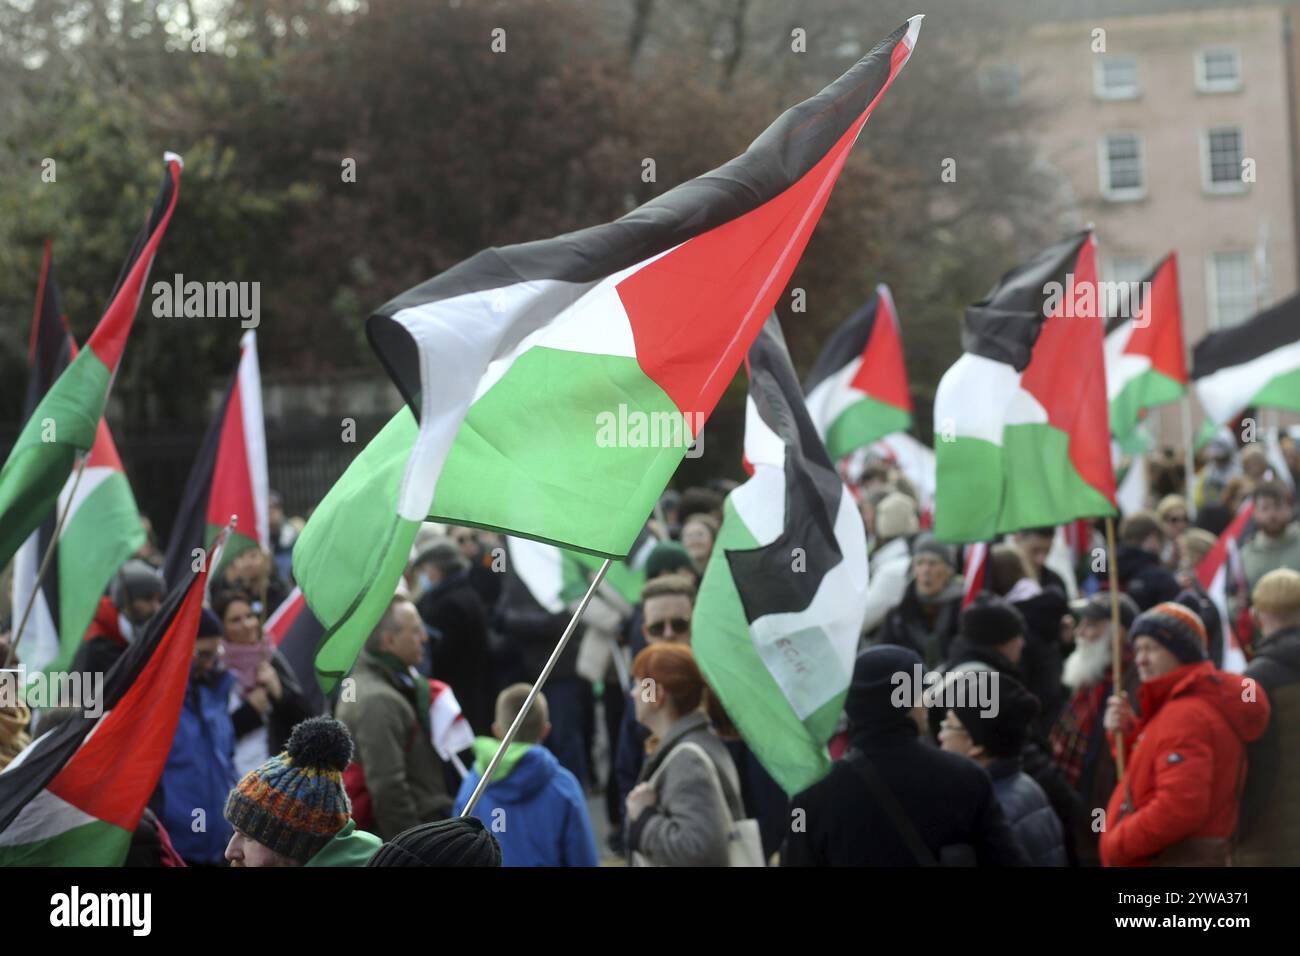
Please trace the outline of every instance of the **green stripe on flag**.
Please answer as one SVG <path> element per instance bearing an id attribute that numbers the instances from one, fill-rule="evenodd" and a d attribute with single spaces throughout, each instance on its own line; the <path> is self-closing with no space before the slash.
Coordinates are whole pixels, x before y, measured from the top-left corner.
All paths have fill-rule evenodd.
<path id="1" fill-rule="evenodd" d="M 561 547 L 622 558 L 628 541 L 634 540 L 688 448 L 689 436 L 673 445 L 671 427 L 682 427 L 682 416 L 660 386 L 646 376 L 634 358 L 534 347 L 518 358 L 506 374 L 471 406 L 440 474 L 431 510 L 431 520 L 484 527 L 551 543 L 582 542 Z M 612 401 L 624 404 L 632 425 L 622 435 L 616 426 L 620 410 Z"/>
<path id="2" fill-rule="evenodd" d="M 8 563 L 22 544 L 56 505 L 59 494 L 72 471 L 77 451 L 90 449 L 94 442 L 110 379 L 108 370 L 90 348 L 82 350 L 42 399 L 21 432 L 0 473 L 0 568 Z"/>
<path id="3" fill-rule="evenodd" d="M 749 747 L 780 786 L 792 796 L 821 779 L 829 771 L 830 761 L 826 746 L 842 712 L 846 691 L 837 695 L 801 721 L 755 647 L 748 622 L 726 558 L 726 550 L 749 550 L 760 544 L 741 519 L 729 495 L 724 504 L 724 520 L 708 565 L 692 619 L 692 648 L 701 671 Z"/>
<path id="4" fill-rule="evenodd" d="M 101 820 L 95 820 L 26 844 L 0 846 L 0 868 L 25 866 L 90 867 L 121 867 L 125 860 L 133 834 L 117 826 Z"/>
<path id="5" fill-rule="evenodd" d="M 1114 514 L 1114 508 L 1103 495 L 1081 478 L 1069 460 L 1069 434 L 1046 424 L 1017 424 L 1004 427 L 1002 447 L 985 440 L 965 436 L 938 444 L 936 461 L 938 496 L 934 512 L 936 537 L 944 541 L 987 541 L 1003 533 L 1034 527 L 1062 524 L 1074 519 Z"/>
<path id="6" fill-rule="evenodd" d="M 837 460 L 890 434 L 906 430 L 911 426 L 912 418 L 909 412 L 870 397 L 865 397 L 846 408 L 837 416 L 827 430 L 826 443 L 827 450 L 832 460 Z"/>
<path id="7" fill-rule="evenodd" d="M 1186 393 L 1186 387 L 1160 372 L 1153 369 L 1132 378 L 1110 403 L 1110 418 L 1112 434 L 1121 441 L 1129 437 L 1138 424 L 1140 411 L 1176 401 Z"/>
<path id="8" fill-rule="evenodd" d="M 394 595 L 394 589 L 407 563 L 420 523 L 403 520 L 396 512 L 403 477 L 418 430 L 413 414 L 404 406 L 358 456 L 324 498 L 294 546 L 293 573 L 309 605 L 326 632 L 316 658 L 317 679 L 323 692 L 328 695 L 352 666 L 366 638 Z"/>
<path id="9" fill-rule="evenodd" d="M 144 533 L 130 485 L 123 473 L 113 471 L 82 501 L 64 527 L 59 544 L 60 653 L 45 670 L 62 671 L 69 667 L 95 612 L 105 587 L 123 564 L 144 543 Z"/>
<path id="10" fill-rule="evenodd" d="M 1261 407 L 1283 409 L 1300 412 L 1300 368 L 1275 376 L 1255 395 L 1250 404 Z"/>
<path id="11" fill-rule="evenodd" d="M 566 549 L 563 598 L 567 601 L 580 599 L 584 595 L 592 577 L 598 572 L 603 559 L 595 556 Z M 640 594 L 645 582 L 645 573 L 643 569 L 631 569 L 625 560 L 612 561 L 604 579 L 628 604 L 636 604 L 640 599 Z"/>

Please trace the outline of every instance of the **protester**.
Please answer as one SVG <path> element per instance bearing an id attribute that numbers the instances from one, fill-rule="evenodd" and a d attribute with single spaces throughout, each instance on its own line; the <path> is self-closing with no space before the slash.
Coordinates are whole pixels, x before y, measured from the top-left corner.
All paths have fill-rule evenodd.
<path id="1" fill-rule="evenodd" d="M 364 791 L 374 819 L 360 821 L 387 840 L 417 824 L 444 818 L 451 805 L 444 779 L 444 767 L 433 748 L 429 723 L 430 693 L 428 681 L 413 669 L 422 658 L 427 635 L 415 607 L 409 600 L 395 596 L 361 651 L 351 675 L 354 682 L 351 695 L 344 695 L 337 706 L 336 716 L 346 725 L 355 743 L 355 761 L 361 781 L 350 791 L 354 804 Z"/>
<path id="2" fill-rule="evenodd" d="M 870 557 L 866 606 L 862 628 L 862 633 L 867 640 L 874 641 L 878 629 L 891 609 L 897 606 L 905 594 L 912 565 L 911 550 L 911 538 L 920 530 L 915 500 L 895 491 L 882 499 L 875 509 L 876 545 Z"/>
<path id="3" fill-rule="evenodd" d="M 744 818 L 738 773 L 722 741 L 710 730 L 708 718 L 700 709 L 708 690 L 688 646 L 665 642 L 644 649 L 633 662 L 633 674 L 637 682 L 631 693 L 637 719 L 656 737 L 655 746 L 626 801 L 626 846 L 635 864 L 643 861 L 656 866 L 728 866 L 729 838 L 733 822 Z"/>
<path id="4" fill-rule="evenodd" d="M 1255 532 L 1241 548 L 1240 554 L 1248 592 L 1252 591 L 1265 574 L 1279 568 L 1300 569 L 1300 526 L 1293 522 L 1293 496 L 1289 487 L 1276 479 L 1260 482 L 1253 495 Z"/>
<path id="5" fill-rule="evenodd" d="M 137 558 L 131 558 L 121 567 L 110 583 L 109 595 L 101 598 L 90 626 L 74 657 L 70 671 L 106 674 L 123 654 L 131 641 L 142 632 L 147 623 L 161 606 L 164 590 L 162 575 L 155 567 Z"/>
<path id="6" fill-rule="evenodd" d="M 583 787 L 541 744 L 550 731 L 546 698 L 540 692 L 472 812 L 489 825 L 502 820 L 505 825 L 496 829 L 504 867 L 549 866 L 597 866 L 597 854 Z M 505 689 L 497 698 L 491 737 L 481 736 L 475 740 L 476 765 L 461 783 L 452 814 L 461 814 L 529 694 L 531 685 L 520 683 Z"/>
<path id="7" fill-rule="evenodd" d="M 219 592 L 213 601 L 213 610 L 223 624 L 222 666 L 236 678 L 242 705 L 231 714 L 236 736 L 234 763 L 236 774 L 242 776 L 284 749 L 294 725 L 314 715 L 311 707 L 288 663 L 280 652 L 265 639 L 261 622 L 253 611 L 253 598 L 243 591 L 230 589 Z"/>
<path id="8" fill-rule="evenodd" d="M 719 523 L 711 514 L 697 513 L 687 518 L 682 525 L 681 534 L 681 543 L 690 556 L 695 572 L 702 576 L 708 564 L 719 529 Z"/>
<path id="9" fill-rule="evenodd" d="M 1207 641 L 1203 622 L 1195 612 L 1175 602 L 1163 602 L 1138 617 L 1131 630 L 1136 664 L 1142 682 L 1138 697 L 1139 720 L 1124 695 L 1113 695 L 1106 706 L 1105 725 L 1114 748 L 1114 734 L 1122 731 L 1125 771 L 1110 798 L 1100 841 L 1101 860 L 1104 866 L 1163 865 L 1226 865 L 1230 862 L 1229 841 L 1238 823 L 1238 798 L 1246 769 L 1245 745 L 1260 738 L 1268 723 L 1270 707 L 1265 693 L 1257 687 L 1252 695 L 1244 678 L 1220 671 L 1205 658 Z"/>
<path id="10" fill-rule="evenodd" d="M 1024 684 L 1040 702 L 1041 709 L 1037 724 L 1038 736 L 1045 736 L 1058 713 L 1064 698 L 1060 681 L 1063 654 L 1062 643 L 1063 630 L 1068 627 L 1068 606 L 1063 589 L 1042 587 L 1034 576 L 1032 565 L 1014 545 L 998 544 L 990 549 L 985 584 L 989 591 L 1004 598 L 1020 614 L 1025 626 L 1025 645 L 1016 663 Z"/>
<path id="11" fill-rule="evenodd" d="M 447 684 L 452 688 L 471 727 L 481 731 L 491 725 L 496 687 L 488 635 L 487 613 L 480 596 L 470 582 L 468 561 L 456 543 L 446 538 L 435 540 L 416 558 L 415 567 L 419 596 L 415 604 L 423 621 L 438 634 L 437 638 L 428 642 L 423 662 L 428 675 Z"/>
<path id="12" fill-rule="evenodd" d="M 234 830 L 224 854 L 232 867 L 327 867 L 364 866 L 380 847 L 381 839 L 357 828 L 342 775 L 352 756 L 352 740 L 343 724 L 331 717 L 317 716 L 296 725 L 285 750 L 243 776 L 224 803 L 224 817 Z"/>
<path id="13" fill-rule="evenodd" d="M 1038 527 L 1018 531 L 1013 536 L 1013 543 L 1027 563 L 1032 579 L 1045 589 L 1051 587 L 1059 591 L 1062 596 L 1068 596 L 1070 592 L 1064 580 L 1053 570 L 1047 564 L 1056 535 L 1056 529 L 1052 527 Z"/>
<path id="14" fill-rule="evenodd" d="M 1206 449 L 1206 463 L 1196 477 L 1194 499 L 1198 514 L 1208 505 L 1219 503 L 1229 480 L 1239 473 L 1239 469 L 1233 462 L 1236 447 L 1230 438 L 1221 434 L 1212 439 Z"/>
<path id="15" fill-rule="evenodd" d="M 937 667 L 947 656 L 958 630 L 963 592 L 963 578 L 956 573 L 956 558 L 951 547 L 924 536 L 917 539 L 912 550 L 912 580 L 906 585 L 900 603 L 888 612 L 879 630 L 878 643 L 909 647 L 921 654 L 928 668 Z"/>
<path id="16" fill-rule="evenodd" d="M 908 648 L 886 645 L 867 648 L 857 658 L 846 702 L 851 749 L 832 765 L 828 775 L 790 800 L 791 824 L 781 854 L 782 866 L 913 866 L 934 864 L 996 866 L 1025 865 L 1029 861 L 1009 827 L 996 798 L 989 775 L 973 762 L 931 746 L 921 740 L 926 718 L 918 686 L 900 696 L 899 675 L 913 676 L 922 666 L 920 655 Z"/>
<path id="17" fill-rule="evenodd" d="M 236 733 L 230 712 L 231 698 L 237 695 L 237 678 L 222 667 L 222 626 L 214 612 L 204 608 L 200 618 L 187 688 L 167 761 L 152 803 L 176 850 L 188 865 L 221 865 L 230 831 L 221 812 L 227 797 L 238 778 L 234 763 Z"/>
<path id="18" fill-rule="evenodd" d="M 1163 564 L 1164 537 L 1158 520 L 1150 512 L 1136 512 L 1123 518 L 1119 530 L 1116 573 L 1122 590 L 1131 596 L 1139 608 L 1144 611 L 1161 602 L 1173 600 L 1180 589 L 1172 574 Z"/>
<path id="19" fill-rule="evenodd" d="M 246 547 L 226 562 L 218 581 L 214 582 L 211 589 L 214 597 L 224 590 L 240 590 L 252 597 L 254 610 L 262 620 L 268 618 L 288 595 L 289 589 L 275 571 L 271 555 L 259 547 Z"/>
<path id="20" fill-rule="evenodd" d="M 1031 723 L 1039 711 L 1038 700 L 1014 679 L 1005 677 L 999 681 L 996 706 L 984 708 L 967 694 L 966 705 L 949 708 L 941 727 L 939 741 L 943 750 L 968 758 L 987 771 L 993 782 L 994 792 L 1009 826 L 1034 866 L 1065 866 L 1067 862 L 1064 834 L 1061 823 L 1042 788 L 1022 770 L 1022 754 Z"/>
<path id="21" fill-rule="evenodd" d="M 275 575 L 283 581 L 292 581 L 292 548 L 297 536 L 297 530 L 286 519 L 281 495 L 272 489 L 268 496 L 268 531 L 270 540 L 272 563 Z"/>
<path id="22" fill-rule="evenodd" d="M 1300 729 L 1300 572 L 1288 568 L 1271 570 L 1260 578 L 1251 597 L 1259 635 L 1256 654 L 1243 675 L 1262 687 L 1272 708 L 1265 733 L 1248 748 L 1248 771 L 1242 802 L 1239 845 L 1233 863 L 1248 866 L 1300 864 Z"/>
<path id="23" fill-rule="evenodd" d="M 472 816 L 423 824 L 405 831 L 381 847 L 366 865 L 372 867 L 502 867 L 503 855 L 497 839 L 485 827 L 481 820 Z"/>
<path id="24" fill-rule="evenodd" d="M 1178 547 L 1180 536 L 1190 528 L 1189 512 L 1185 498 L 1178 494 L 1168 494 L 1161 498 L 1156 507 L 1155 513 L 1165 539 L 1166 550 L 1164 563 L 1170 570 L 1175 571 L 1180 567 L 1180 559 Z"/>
<path id="25" fill-rule="evenodd" d="M 1074 649 L 1064 663 L 1062 680 L 1069 696 L 1049 736 L 1051 754 L 1081 798 L 1085 813 L 1078 816 L 1073 836 L 1080 865 L 1099 866 L 1098 831 L 1093 825 L 1093 810 L 1104 808 L 1116 783 L 1116 767 L 1105 736 L 1104 715 L 1106 701 L 1112 695 L 1113 659 L 1112 613 L 1109 594 L 1099 594 L 1079 602 Z M 1130 597 L 1119 595 L 1122 685 L 1131 702 L 1136 702 L 1139 681 L 1127 632 L 1140 612 Z"/>

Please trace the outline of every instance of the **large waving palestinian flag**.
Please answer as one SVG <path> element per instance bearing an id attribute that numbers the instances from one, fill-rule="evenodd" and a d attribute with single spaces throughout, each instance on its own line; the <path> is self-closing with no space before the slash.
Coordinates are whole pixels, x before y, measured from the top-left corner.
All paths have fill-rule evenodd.
<path id="1" fill-rule="evenodd" d="M 187 685 L 207 573 L 190 574 L 169 595 L 160 610 L 105 677 L 102 701 L 82 701 L 86 708 L 36 739 L 0 774 L 0 866 L 121 866 L 145 806 L 161 775 L 171 747 Z"/>
<path id="2" fill-rule="evenodd" d="M 28 672 L 67 669 L 90 622 L 106 583 L 143 541 L 144 534 L 135 501 L 105 421 L 101 417 L 94 442 L 82 472 L 69 477 L 59 497 L 58 509 L 52 509 L 15 555 L 13 582 L 14 627 L 18 625 L 33 601 L 17 650 Z M 38 292 L 29 353 L 30 374 L 23 418 L 28 420 L 55 380 L 76 357 L 76 346 L 65 321 L 48 243 Z M 39 590 L 35 586 L 42 558 L 53 544 L 53 551 Z M 53 541 L 59 513 L 65 516 L 58 543 Z"/>
<path id="3" fill-rule="evenodd" d="M 868 574 L 864 528 L 855 505 L 825 449 L 808 412 L 777 321 L 773 315 L 750 350 L 744 450 L 754 475 L 726 498 L 722 525 L 701 585 L 692 624 L 692 648 L 706 680 L 766 770 L 791 796 L 817 781 L 830 768 L 826 745 L 837 724 L 850 681 L 866 602 Z"/>
<path id="4" fill-rule="evenodd" d="M 1107 393 L 1110 404 L 1110 422 L 1112 434 L 1122 444 L 1131 438 L 1145 409 L 1175 401 L 1186 393 L 1188 380 L 1183 337 L 1176 254 L 1170 252 L 1142 282 L 1137 303 L 1130 300 L 1126 316 L 1116 316 L 1108 325 L 1105 343 Z"/>
<path id="5" fill-rule="evenodd" d="M 1283 409 L 1300 412 L 1300 298 L 1300 293 L 1262 312 L 1240 325 L 1210 333 L 1194 347 L 1192 377 L 1198 396 L 1210 419 L 1217 424 L 1225 424 L 1249 407 Z"/>
<path id="6" fill-rule="evenodd" d="M 226 562 L 248 548 L 260 546 L 269 550 L 269 487 L 261 387 L 255 333 L 249 330 L 240 339 L 240 361 L 205 435 L 187 482 L 173 527 L 164 566 L 165 580 L 181 580 L 191 567 L 195 549 L 205 548 L 235 515 L 237 522 L 223 553 Z"/>
<path id="7" fill-rule="evenodd" d="M 181 157 L 167 152 L 163 184 L 143 232 L 138 237 L 124 265 L 106 311 L 81 353 L 75 358 L 42 399 L 23 428 L 0 473 L 0 567 L 4 566 L 53 508 L 78 455 L 89 451 L 95 443 L 110 387 L 131 330 L 152 262 L 172 215 L 179 192 Z"/>
<path id="8" fill-rule="evenodd" d="M 912 404 L 903 356 L 897 313 L 888 286 L 880 284 L 865 305 L 851 316 L 835 331 L 816 361 L 804 384 L 808 410 L 833 461 L 892 433 L 906 431 L 912 422 Z"/>
<path id="9" fill-rule="evenodd" d="M 909 57 L 921 24 L 918 16 L 894 31 L 836 82 L 780 117 L 736 160 L 675 188 L 615 221 L 551 239 L 482 252 L 383 306 L 367 323 L 368 338 L 409 404 L 370 443 L 320 505 L 294 547 L 294 575 L 330 636 L 316 663 L 327 688 L 349 669 L 361 643 L 388 603 L 422 519 L 484 527 L 603 556 L 622 557 L 629 551 L 667 481 L 726 387 L 795 267 L 853 145 L 873 108 Z M 627 435 L 610 435 L 613 420 L 646 424 Z"/>
<path id="10" fill-rule="evenodd" d="M 937 482 L 934 531 L 940 540 L 959 542 L 992 540 L 999 534 L 1030 527 L 1061 524 L 1079 517 L 1114 514 L 1115 481 L 1111 459 L 1102 326 L 1097 307 L 1095 244 L 1087 230 L 1053 246 L 1003 276 L 987 298 L 966 309 L 963 336 L 964 354 L 939 382 L 934 405 Z"/>

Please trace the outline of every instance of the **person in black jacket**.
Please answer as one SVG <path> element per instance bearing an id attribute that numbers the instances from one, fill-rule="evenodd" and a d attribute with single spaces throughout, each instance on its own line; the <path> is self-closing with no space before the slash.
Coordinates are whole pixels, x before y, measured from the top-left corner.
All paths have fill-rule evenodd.
<path id="1" fill-rule="evenodd" d="M 1018 609 L 1003 599 L 990 594 L 980 594 L 962 614 L 960 635 L 953 643 L 950 659 L 943 667 L 944 672 L 989 668 L 1024 685 L 1025 681 L 1020 666 L 1025 646 L 1026 624 Z M 1084 812 L 1082 800 L 1054 759 L 1045 733 L 1040 733 L 1036 724 L 1032 726 L 1021 754 L 1024 771 L 1042 787 L 1065 830 L 1067 855 L 1071 866 L 1078 864 L 1073 834 L 1075 826 Z M 933 719 L 936 712 L 932 710 L 931 731 L 937 739 L 940 720 Z"/>
<path id="2" fill-rule="evenodd" d="M 940 744 L 944 750 L 967 757 L 986 769 L 992 779 L 996 796 L 1009 825 L 1034 866 L 1066 866 L 1067 858 L 1063 828 L 1044 791 L 1022 768 L 1022 754 L 1031 723 L 1039 710 L 1038 700 L 1016 680 L 999 674 L 996 690 L 996 707 L 983 709 L 967 696 L 968 706 L 955 706 L 948 709 L 940 730 Z"/>
<path id="3" fill-rule="evenodd" d="M 1163 532 L 1157 518 L 1148 512 L 1136 512 L 1125 517 L 1120 525 L 1116 570 L 1121 589 L 1133 599 L 1141 611 L 1145 611 L 1162 602 L 1173 601 L 1181 590 L 1174 576 L 1164 565 L 1161 557 L 1165 541 Z"/>
<path id="4" fill-rule="evenodd" d="M 972 762 L 929 745 L 920 738 L 925 719 L 919 700 L 923 687 L 906 687 L 921 670 L 921 657 L 912 650 L 889 644 L 870 647 L 858 655 L 845 707 L 849 723 L 850 749 L 821 781 L 792 797 L 788 818 L 791 822 L 781 854 L 782 866 L 916 866 L 954 860 L 988 866 L 1025 865 L 1028 861 L 1000 809 L 988 774 Z"/>
<path id="5" fill-rule="evenodd" d="M 121 567 L 110 583 L 109 594 L 101 598 L 91 623 L 74 657 L 71 670 L 75 672 L 106 674 L 125 651 L 130 641 L 140 634 L 161 605 L 164 593 L 164 583 L 161 573 L 144 561 L 132 557 Z"/>
<path id="6" fill-rule="evenodd" d="M 213 610 L 223 626 L 222 665 L 235 676 L 242 703 L 231 715 L 236 737 L 234 760 L 237 777 L 284 750 L 294 725 L 315 715 L 288 663 L 280 652 L 265 639 L 261 622 L 254 611 L 254 599 L 242 590 L 227 588 L 213 598 Z"/>
<path id="7" fill-rule="evenodd" d="M 470 579 L 468 562 L 460 548 L 449 538 L 433 541 L 417 558 L 414 566 L 418 586 L 424 588 L 416 602 L 417 609 L 425 624 L 434 629 L 440 636 L 426 645 L 425 665 L 429 676 L 450 685 L 470 726 L 476 733 L 485 734 L 493 722 L 497 690 L 488 631 L 487 613 L 482 600 Z"/>
<path id="8" fill-rule="evenodd" d="M 945 659 L 958 629 L 964 580 L 956 572 L 956 559 L 951 547 L 934 540 L 932 536 L 924 535 L 917 538 L 912 548 L 912 579 L 908 582 L 901 601 L 888 612 L 880 628 L 877 643 L 909 647 L 921 654 L 927 666 L 934 667 Z"/>

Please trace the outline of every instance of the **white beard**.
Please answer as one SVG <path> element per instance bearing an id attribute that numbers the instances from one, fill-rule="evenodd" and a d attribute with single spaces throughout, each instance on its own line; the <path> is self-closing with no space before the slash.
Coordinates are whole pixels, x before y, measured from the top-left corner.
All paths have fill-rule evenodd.
<path id="1" fill-rule="evenodd" d="M 1062 675 L 1062 683 L 1072 690 L 1096 684 L 1103 680 L 1111 664 L 1111 639 L 1104 638 L 1090 642 L 1078 642 L 1074 651 L 1065 659 Z"/>

